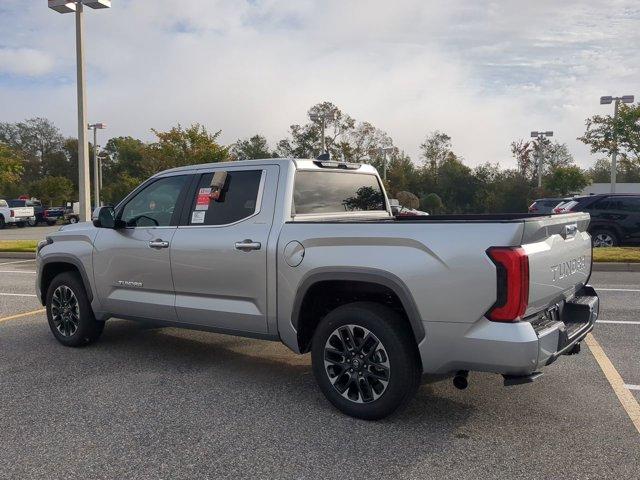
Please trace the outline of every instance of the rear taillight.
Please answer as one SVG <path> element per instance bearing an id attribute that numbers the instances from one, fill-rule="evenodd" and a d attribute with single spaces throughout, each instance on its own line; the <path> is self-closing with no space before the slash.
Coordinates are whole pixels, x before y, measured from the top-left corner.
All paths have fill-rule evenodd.
<path id="1" fill-rule="evenodd" d="M 527 309 L 529 292 L 529 267 L 528 256 L 521 247 L 491 247 L 486 252 L 496 266 L 497 278 L 497 298 L 495 303 L 486 315 L 491 321 L 511 322 L 520 320 Z"/>
<path id="2" fill-rule="evenodd" d="M 11 209 L 10 212 L 10 217 L 15 217 L 15 213 L 13 209 Z"/>

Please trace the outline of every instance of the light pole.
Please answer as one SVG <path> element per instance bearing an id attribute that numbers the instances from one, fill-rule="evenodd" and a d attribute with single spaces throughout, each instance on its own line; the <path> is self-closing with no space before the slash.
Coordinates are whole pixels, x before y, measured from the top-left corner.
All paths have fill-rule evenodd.
<path id="1" fill-rule="evenodd" d="M 612 153 L 611 172 L 611 184 L 610 189 L 611 193 L 615 193 L 616 187 L 617 165 L 617 150 L 618 148 L 615 129 L 617 117 L 618 115 L 619 103 L 634 103 L 634 95 L 626 95 L 621 97 L 605 96 L 600 97 L 600 104 L 610 104 L 614 102 L 613 140 L 614 144 Z"/>
<path id="2" fill-rule="evenodd" d="M 387 153 L 391 154 L 395 151 L 395 147 L 381 147 L 377 150 L 383 157 L 383 180 L 386 181 L 387 177 Z"/>
<path id="3" fill-rule="evenodd" d="M 105 129 L 107 124 L 101 123 L 89 124 L 88 129 L 93 131 L 93 138 L 94 160 L 94 207 L 98 208 L 97 207 L 101 205 L 100 201 L 101 179 L 101 163 L 98 158 L 97 131 L 99 129 Z"/>
<path id="4" fill-rule="evenodd" d="M 542 165 L 543 159 L 541 154 L 542 140 L 547 137 L 553 137 L 553 131 L 531 131 L 531 138 L 538 138 L 538 150 L 536 153 L 537 166 L 538 188 L 542 188 Z"/>
<path id="5" fill-rule="evenodd" d="M 309 116 L 310 120 L 314 122 L 320 121 L 322 128 L 322 154 L 327 153 L 326 148 L 325 134 L 326 120 L 335 120 L 335 112 L 331 112 L 321 113 L 310 113 Z"/>
<path id="6" fill-rule="evenodd" d="M 89 160 L 86 125 L 87 125 L 86 114 L 85 72 L 84 57 L 84 32 L 83 11 L 84 5 L 94 9 L 107 8 L 111 7 L 111 0 L 76 0 L 72 1 L 58 0 L 48 0 L 48 7 L 60 13 L 75 13 L 76 27 L 76 45 L 77 79 L 78 127 L 78 156 L 79 182 L 79 213 L 80 221 L 87 221 L 91 218 L 90 203 L 90 189 Z"/>

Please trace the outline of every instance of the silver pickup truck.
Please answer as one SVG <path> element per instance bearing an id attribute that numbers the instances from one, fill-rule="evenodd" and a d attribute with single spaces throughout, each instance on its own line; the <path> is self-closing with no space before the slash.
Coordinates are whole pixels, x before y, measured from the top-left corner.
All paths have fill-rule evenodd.
<path id="1" fill-rule="evenodd" d="M 138 187 L 115 207 L 99 207 L 91 222 L 65 226 L 38 245 L 36 287 L 54 336 L 65 346 L 82 346 L 97 340 L 110 317 L 280 341 L 297 353 L 311 352 L 313 371 L 324 396 L 340 410 L 353 416 L 372 420 L 385 417 L 407 403 L 423 380 L 452 377 L 457 388 L 466 388 L 469 370 L 503 374 L 505 386 L 530 382 L 561 355 L 579 352 L 580 342 L 595 324 L 599 304 L 596 292 L 588 284 L 593 260 L 586 213 L 547 216 L 517 214 L 393 217 L 381 180 L 371 166 L 318 160 L 269 159 L 190 166 L 161 172 Z"/>

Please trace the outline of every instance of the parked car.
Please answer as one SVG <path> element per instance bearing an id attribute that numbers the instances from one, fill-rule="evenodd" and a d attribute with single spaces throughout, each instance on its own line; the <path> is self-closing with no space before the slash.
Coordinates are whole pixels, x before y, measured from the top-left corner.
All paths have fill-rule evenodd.
<path id="1" fill-rule="evenodd" d="M 80 218 L 79 211 L 79 202 L 67 202 L 66 207 L 64 211 L 63 218 L 66 223 L 74 224 L 79 222 Z"/>
<path id="2" fill-rule="evenodd" d="M 64 218 L 65 208 L 63 207 L 50 207 L 45 210 L 43 215 L 45 222 L 46 220 L 47 225 L 52 226 L 56 224 L 59 219 Z"/>
<path id="3" fill-rule="evenodd" d="M 545 214 L 558 213 L 553 210 L 558 207 L 558 205 L 571 199 L 567 198 L 557 197 L 559 198 L 545 198 L 537 199 L 530 205 L 528 209 L 529 213 Z"/>
<path id="4" fill-rule="evenodd" d="M 30 206 L 26 207 L 22 206 L 15 207 L 11 207 L 9 203 L 5 199 L 0 199 L 0 229 L 4 229 L 6 225 L 15 225 L 21 228 L 24 227 L 31 222 L 35 221 L 34 207 Z"/>
<path id="5" fill-rule="evenodd" d="M 13 199 L 8 201 L 10 208 L 27 207 L 33 207 L 34 214 L 34 218 L 31 219 L 26 223 L 30 226 L 35 226 L 40 223 L 45 223 L 44 214 L 45 208 L 39 200 L 31 199 Z"/>
<path id="6" fill-rule="evenodd" d="M 115 207 L 101 207 L 93 213 L 93 222 L 65 225 L 37 246 L 37 296 L 46 308 L 50 330 L 62 345 L 77 347 L 97 341 L 110 317 L 280 341 L 297 353 L 311 352 L 313 373 L 324 396 L 341 411 L 360 418 L 378 419 L 391 414 L 410 400 L 425 374 L 453 377 L 457 388 L 466 388 L 469 370 L 503 374 L 505 386 L 532 382 L 560 355 L 578 353 L 579 343 L 594 326 L 600 304 L 595 290 L 587 285 L 591 269 L 591 242 L 587 230 L 589 214 L 577 213 L 551 217 L 526 214 L 393 216 L 379 176 L 372 166 L 328 161 L 268 159 L 180 167 L 157 174 L 137 188 Z"/>
<path id="7" fill-rule="evenodd" d="M 589 233 L 591 234 L 594 247 L 608 247 L 626 244 L 640 244 L 640 194 L 598 194 L 594 195 L 575 197 L 558 208 L 558 213 L 581 212 L 588 212 L 592 218 L 589 227 Z"/>

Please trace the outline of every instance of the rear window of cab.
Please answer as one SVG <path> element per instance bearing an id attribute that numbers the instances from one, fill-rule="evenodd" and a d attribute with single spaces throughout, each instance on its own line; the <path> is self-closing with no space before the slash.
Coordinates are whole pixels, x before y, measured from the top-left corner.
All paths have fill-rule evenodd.
<path id="1" fill-rule="evenodd" d="M 374 211 L 386 211 L 385 197 L 378 179 L 375 175 L 358 173 L 307 170 L 298 170 L 295 177 L 293 214 L 317 214 Z"/>

